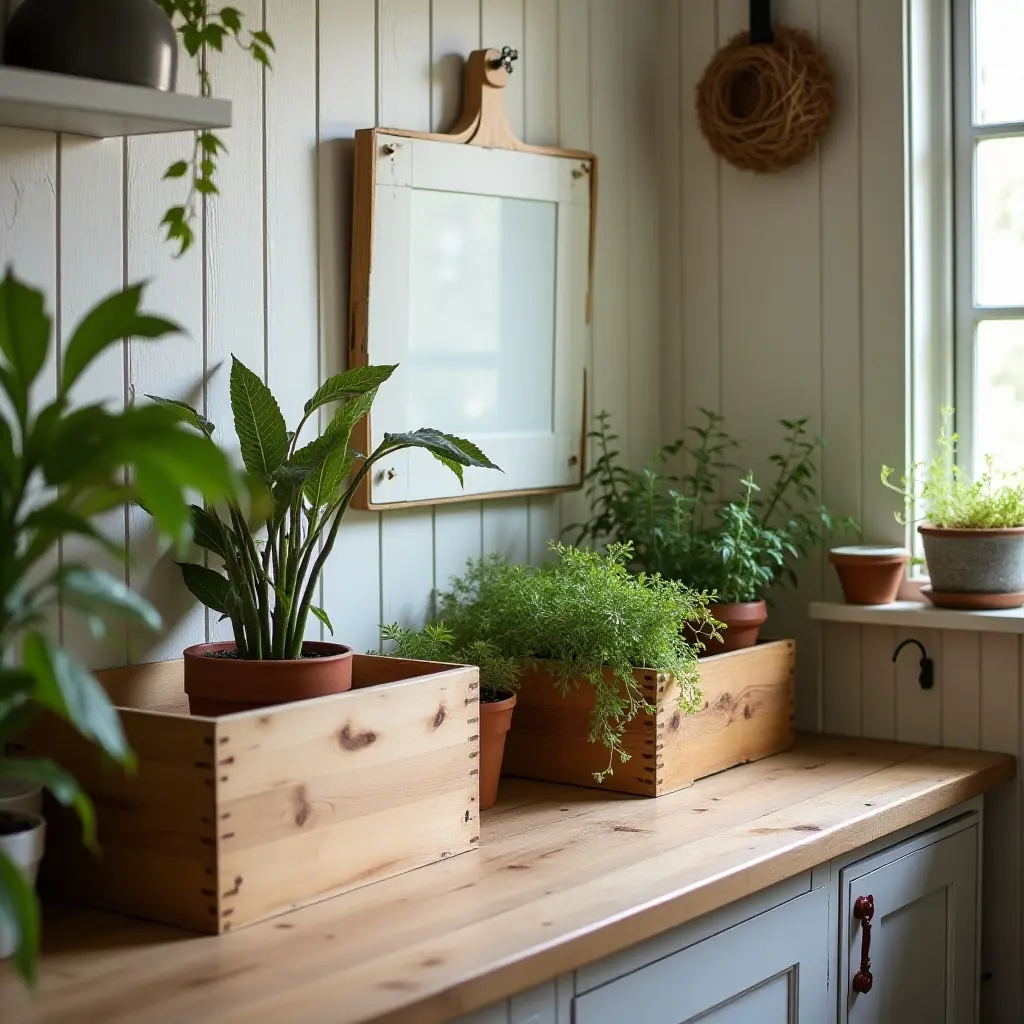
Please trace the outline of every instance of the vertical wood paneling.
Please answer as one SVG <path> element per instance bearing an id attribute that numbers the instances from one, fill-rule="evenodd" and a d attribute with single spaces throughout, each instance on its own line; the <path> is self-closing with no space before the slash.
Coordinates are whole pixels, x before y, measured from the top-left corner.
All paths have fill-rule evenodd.
<path id="1" fill-rule="evenodd" d="M 842 735 L 861 735 L 862 729 L 861 714 L 861 658 L 862 654 L 861 627 L 856 625 L 834 624 L 837 628 L 830 627 L 825 631 L 822 653 L 822 670 L 830 685 L 825 696 L 824 711 L 824 727 L 827 732 Z"/>
<path id="2" fill-rule="evenodd" d="M 375 38 L 376 0 L 319 0 L 319 97 L 318 224 L 320 235 L 320 326 L 322 373 L 324 377 L 345 368 L 348 339 L 348 293 L 350 258 L 351 202 L 354 130 L 374 124 L 376 111 L 376 49 L 367 43 Z M 381 587 L 380 564 L 380 513 L 349 512 L 323 575 L 323 605 L 334 623 L 337 639 L 361 651 L 378 648 Z"/>
<path id="3" fill-rule="evenodd" d="M 896 665 L 896 739 L 900 741 L 938 745 L 941 741 L 942 725 L 942 674 L 937 672 L 933 688 L 929 690 L 922 689 L 919 682 L 920 666 L 920 651 L 911 644 L 900 653 Z M 940 634 L 934 630 L 915 630 L 897 629 L 895 639 L 897 644 L 912 637 L 920 641 L 928 652 L 930 657 L 935 658 L 940 652 Z"/>
<path id="4" fill-rule="evenodd" d="M 896 668 L 892 661 L 892 654 L 897 642 L 894 630 L 887 627 L 873 628 L 863 627 L 862 632 L 862 651 L 861 655 L 862 675 L 862 719 L 864 736 L 880 739 L 896 739 Z M 826 689 L 833 687 L 833 682 L 826 674 L 823 684 Z"/>
<path id="5" fill-rule="evenodd" d="M 117 138 L 96 144 L 64 135 L 59 151 L 60 190 L 59 194 L 60 308 L 62 351 L 77 323 L 100 299 L 122 287 L 124 275 L 123 186 L 124 142 Z M 127 629 L 123 622 L 110 622 L 107 637 L 95 638 L 81 617 L 65 611 L 62 624 L 63 641 L 70 651 L 92 669 L 123 665 L 127 655 Z M 125 396 L 126 347 L 120 344 L 107 349 L 75 384 L 71 401 L 81 405 L 104 403 L 112 410 L 124 407 Z M 75 538 L 66 538 L 62 548 L 62 563 L 86 560 L 124 581 L 126 577 L 126 560 L 114 558 Z M 108 538 L 123 546 L 126 539 L 126 517 L 123 509 L 105 515 L 97 525 Z"/>
<path id="6" fill-rule="evenodd" d="M 136 137 L 127 140 L 126 227 L 127 280 L 153 279 L 147 291 L 147 303 L 152 310 L 169 315 L 184 328 L 184 335 L 155 345 L 147 341 L 131 340 L 128 347 L 129 401 L 143 401 L 147 393 L 188 401 L 202 408 L 205 354 L 203 258 L 204 236 L 199 224 L 194 245 L 182 258 L 175 258 L 173 248 L 163 239 L 159 224 L 167 207 L 182 202 L 189 186 L 185 180 L 162 181 L 163 173 L 172 162 L 191 156 L 193 144 L 192 133 Z M 195 602 L 181 580 L 172 552 L 159 549 L 149 517 L 137 507 L 129 510 L 129 579 L 131 586 L 152 601 L 164 617 L 165 632 L 156 638 L 138 626 L 129 629 L 129 659 L 134 663 L 179 658 L 183 648 L 206 640 L 205 610 Z M 197 76 L 191 61 L 183 61 L 179 75 L 179 89 L 184 92 L 198 91 Z"/>
<path id="7" fill-rule="evenodd" d="M 233 103 L 233 127 L 221 133 L 228 151 L 220 157 L 218 169 L 220 196 L 207 206 L 205 267 L 206 371 L 206 414 L 217 426 L 215 437 L 238 458 L 238 446 L 230 404 L 229 377 L 233 355 L 264 380 L 267 374 L 264 277 L 265 257 L 263 206 L 265 190 L 263 73 L 249 55 L 229 45 L 222 54 L 210 53 L 210 71 L 221 95 L 230 95 Z M 212 641 L 232 639 L 231 623 L 207 611 L 207 631 Z M 249 27 L 258 28 L 263 25 L 263 0 L 245 0 L 239 6 Z M 271 385 L 277 388 L 278 373 Z"/>
<path id="8" fill-rule="evenodd" d="M 941 639 L 941 656 L 937 666 L 942 678 L 942 746 L 981 749 L 980 694 L 980 673 L 981 667 L 980 634 L 960 631 L 943 631 Z"/>

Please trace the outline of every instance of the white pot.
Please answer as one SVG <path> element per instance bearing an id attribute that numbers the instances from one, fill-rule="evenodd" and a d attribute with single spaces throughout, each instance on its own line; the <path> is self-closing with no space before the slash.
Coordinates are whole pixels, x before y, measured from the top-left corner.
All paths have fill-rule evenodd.
<path id="1" fill-rule="evenodd" d="M 34 887 L 39 863 L 43 856 L 45 836 L 45 822 L 39 815 L 16 812 L 0 812 L 0 850 L 22 871 L 29 883 Z M 10 957 L 15 951 L 14 937 L 0 924 L 0 959 Z M 11 818 L 24 826 L 18 831 L 5 831 Z"/>
<path id="2" fill-rule="evenodd" d="M 5 777 L 0 779 L 0 811 L 10 811 L 38 815 L 42 814 L 42 802 L 43 798 L 42 789 L 39 785 L 23 780 Z"/>

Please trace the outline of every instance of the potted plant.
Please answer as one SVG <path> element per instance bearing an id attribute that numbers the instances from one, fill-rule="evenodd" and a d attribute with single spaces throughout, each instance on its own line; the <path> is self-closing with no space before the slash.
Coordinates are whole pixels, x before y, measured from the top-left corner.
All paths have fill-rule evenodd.
<path id="1" fill-rule="evenodd" d="M 365 366 L 334 375 L 305 403 L 303 417 L 293 432 L 288 431 L 277 401 L 262 380 L 235 358 L 230 371 L 231 408 L 245 469 L 271 499 L 246 509 L 233 497 L 219 509 L 213 500 L 191 509 L 195 543 L 220 560 L 223 572 L 191 561 L 180 564 L 186 586 L 204 605 L 231 622 L 234 642 L 195 645 L 184 652 L 185 684 L 193 714 L 215 715 L 346 691 L 351 685 L 351 647 L 305 639 L 308 616 L 312 614 L 334 635 L 328 613 L 313 603 L 320 578 L 356 489 L 378 461 L 397 450 L 421 447 L 453 471 L 461 482 L 464 466 L 497 469 L 473 443 L 431 428 L 387 435 L 368 457 L 349 448 L 353 428 L 370 410 L 378 387 L 389 379 L 396 366 Z M 156 398 L 156 402 L 184 410 L 208 447 L 214 451 L 214 425 L 189 406 Z M 337 407 L 320 436 L 300 445 L 304 429 L 314 423 L 320 408 Z"/>
<path id="2" fill-rule="evenodd" d="M 496 801 L 506 736 L 511 725 L 520 668 L 514 659 L 504 656 L 492 643 L 482 640 L 470 641 L 463 647 L 457 647 L 455 633 L 442 621 L 428 624 L 418 630 L 411 630 L 392 623 L 381 627 L 382 643 L 394 644 L 391 655 L 417 660 L 451 662 L 478 666 L 480 675 L 480 810 L 488 810 Z"/>
<path id="3" fill-rule="evenodd" d="M 49 358 L 52 323 L 40 294 L 7 274 L 0 286 L 0 515 L 0 751 L 44 709 L 60 716 L 124 767 L 133 761 L 116 713 L 99 683 L 51 634 L 46 618 L 57 610 L 84 615 L 95 633 L 102 633 L 106 616 L 115 615 L 156 630 L 161 617 L 149 604 L 110 574 L 58 556 L 62 539 L 75 536 L 123 559 L 125 551 L 101 534 L 91 517 L 138 499 L 148 506 L 160 531 L 184 546 L 189 534 L 188 489 L 199 487 L 215 498 L 228 494 L 234 477 L 224 456 L 195 437 L 176 410 L 149 405 L 110 412 L 101 405 L 74 406 L 74 384 L 107 347 L 120 344 L 125 336 L 154 340 L 179 330 L 173 323 L 139 311 L 142 287 L 132 287 L 101 302 L 72 331 L 60 361 L 60 383 L 55 399 L 38 408 L 29 397 Z M 0 783 L 17 779 L 22 804 L 0 810 L 0 956 L 14 955 L 14 966 L 28 982 L 34 979 L 40 917 L 32 886 L 43 843 L 44 822 L 34 810 L 39 785 L 77 811 L 86 843 L 95 843 L 92 807 L 72 777 L 48 759 L 0 757 Z"/>
<path id="4" fill-rule="evenodd" d="M 881 482 L 902 497 L 905 508 L 895 518 L 904 526 L 913 520 L 919 510 L 925 519 L 917 528 L 922 538 L 930 585 L 921 590 L 932 602 L 943 607 L 983 610 L 1024 606 L 1024 477 L 998 470 L 990 457 L 985 459 L 983 471 L 973 479 L 956 461 L 959 436 L 950 430 L 953 408 L 945 408 L 935 453 L 928 463 L 913 464 L 898 484 L 893 482 L 894 469 L 883 465 Z"/>
<path id="5" fill-rule="evenodd" d="M 714 636 L 714 625 L 707 613 L 707 597 L 679 582 L 644 573 L 634 574 L 626 567 L 632 553 L 629 546 L 612 544 L 602 553 L 551 543 L 554 560 L 541 566 L 510 565 L 496 556 L 469 563 L 465 575 L 452 580 L 448 591 L 439 597 L 439 617 L 462 659 L 472 661 L 481 644 L 487 653 L 481 672 L 505 690 L 514 675 L 540 674 L 563 696 L 586 685 L 593 693 L 588 739 L 608 749 L 608 767 L 594 774 L 599 782 L 612 773 L 614 759 L 629 760 L 621 742 L 625 729 L 638 715 L 655 711 L 636 678 L 637 668 L 652 668 L 675 677 L 679 685 L 678 707 L 683 714 L 698 710 L 700 698 L 697 674 L 697 650 L 682 636 L 684 623 L 707 636 Z"/>
<path id="6" fill-rule="evenodd" d="M 723 639 L 713 645 L 712 653 L 753 646 L 767 615 L 765 594 L 775 583 L 798 583 L 793 563 L 849 519 L 836 520 L 817 502 L 815 457 L 823 441 L 808 435 L 806 419 L 780 421 L 785 431 L 782 451 L 769 457 L 776 475 L 769 489 L 763 492 L 750 471 L 739 479 L 739 493 L 722 498 L 722 474 L 737 468 L 727 460 L 739 444 L 723 430 L 723 417 L 703 409 L 704 423 L 689 430 L 695 440 L 681 439 L 658 449 L 642 472 L 622 467 L 607 413 L 600 413 L 595 433 L 598 457 L 587 477 L 592 518 L 574 526 L 576 543 L 631 543 L 635 566 L 713 593 L 709 614 L 726 627 Z M 680 476 L 666 468 L 675 459 L 687 459 L 691 471 Z"/>

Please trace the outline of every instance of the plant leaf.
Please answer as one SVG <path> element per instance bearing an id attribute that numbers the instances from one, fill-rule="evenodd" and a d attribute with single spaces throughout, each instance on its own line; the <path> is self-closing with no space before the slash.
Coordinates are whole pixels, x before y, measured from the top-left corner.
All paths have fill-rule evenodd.
<path id="1" fill-rule="evenodd" d="M 86 669 L 73 661 L 67 651 L 55 644 L 38 632 L 33 631 L 26 636 L 23 649 L 24 667 L 36 677 L 36 686 L 33 697 L 40 705 L 51 710 L 70 723 L 87 739 L 98 743 L 106 753 L 124 766 L 134 765 L 134 759 L 124 735 L 118 715 L 103 688 Z"/>
<path id="2" fill-rule="evenodd" d="M 4 382 L 12 402 L 22 416 L 27 412 L 29 389 L 45 363 L 51 333 L 51 318 L 45 313 L 43 292 L 31 288 L 17 280 L 9 269 L 0 285 L 0 350 L 6 357 L 9 369 Z"/>
<path id="3" fill-rule="evenodd" d="M 317 408 L 330 403 L 350 399 L 374 390 L 381 384 L 389 379 L 397 367 L 397 365 L 388 365 L 358 367 L 336 374 L 323 383 L 304 407 L 304 413 L 308 415 Z"/>
<path id="4" fill-rule="evenodd" d="M 112 613 L 126 620 L 143 625 L 156 632 L 162 628 L 161 616 L 151 604 L 109 573 L 79 565 L 64 565 L 57 574 L 58 589 L 63 603 L 86 613 Z"/>
<path id="5" fill-rule="evenodd" d="M 35 985 L 39 938 L 39 907 L 33 890 L 22 871 L 0 850 L 0 927 L 0 931 L 13 937 L 14 946 L 13 965 L 18 974 L 31 986 Z"/>
<path id="6" fill-rule="evenodd" d="M 165 408 L 176 410 L 184 414 L 183 420 L 207 436 L 211 436 L 215 430 L 215 425 L 209 420 L 204 417 L 192 406 L 184 402 L 160 397 L 154 395 L 146 394 L 146 398 Z"/>
<path id="7" fill-rule="evenodd" d="M 462 467 L 473 467 L 495 469 L 501 469 L 490 461 L 478 447 L 470 441 L 447 434 L 432 428 L 422 428 L 412 432 L 393 434 L 385 433 L 383 444 L 379 450 L 378 458 L 389 450 L 412 447 L 425 449 L 455 474 L 462 483 Z"/>
<path id="8" fill-rule="evenodd" d="M 38 531 L 38 536 L 43 539 L 49 538 L 53 541 L 68 535 L 77 535 L 92 539 L 114 558 L 123 558 L 125 553 L 124 547 L 103 534 L 85 517 L 56 503 L 52 503 L 33 512 L 24 520 L 24 528 Z"/>
<path id="9" fill-rule="evenodd" d="M 91 849 L 96 850 L 95 816 L 92 803 L 72 775 L 50 760 L 37 758 L 0 758 L 0 777 L 21 779 L 35 783 L 48 789 L 63 806 L 73 809 L 78 816 L 82 827 L 82 834 L 85 845 Z"/>
<path id="10" fill-rule="evenodd" d="M 66 348 L 61 379 L 61 394 L 66 394 L 83 371 L 108 347 L 128 337 L 155 339 L 183 331 L 180 326 L 170 321 L 140 313 L 139 309 L 144 285 L 136 284 L 99 302 L 79 323 Z"/>
<path id="11" fill-rule="evenodd" d="M 229 542 L 225 525 L 215 513 L 196 505 L 192 505 L 192 527 L 194 544 L 226 560 Z"/>
<path id="12" fill-rule="evenodd" d="M 259 377 L 233 356 L 230 378 L 230 400 L 244 464 L 249 471 L 267 479 L 284 461 L 287 452 L 288 438 L 286 425 L 277 402 L 268 388 Z"/>
<path id="13" fill-rule="evenodd" d="M 334 631 L 333 626 L 326 612 L 321 608 L 312 604 L 309 609 L 313 614 L 322 624 L 326 626 L 333 637 Z"/>
<path id="14" fill-rule="evenodd" d="M 204 566 L 194 563 L 182 562 L 178 564 L 182 572 L 183 579 L 190 592 L 203 604 L 215 612 L 230 616 L 237 602 L 230 582 L 226 577 L 215 571 Z"/>

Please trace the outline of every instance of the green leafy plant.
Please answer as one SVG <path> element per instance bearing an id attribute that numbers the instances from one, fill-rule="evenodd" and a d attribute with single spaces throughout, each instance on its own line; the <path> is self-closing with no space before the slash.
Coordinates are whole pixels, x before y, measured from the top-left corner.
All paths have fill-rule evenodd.
<path id="1" fill-rule="evenodd" d="M 991 457 L 986 457 L 984 470 L 973 480 L 957 462 L 959 435 L 951 430 L 954 411 L 950 406 L 942 409 L 942 422 L 933 457 L 929 462 L 914 464 L 898 483 L 893 482 L 894 468 L 882 466 L 881 481 L 886 487 L 900 495 L 904 503 L 904 512 L 895 514 L 902 526 L 913 520 L 919 509 L 927 522 L 936 527 L 952 529 L 992 529 L 1024 526 L 1024 479 L 1019 473 L 1011 474 L 997 470 Z"/>
<path id="2" fill-rule="evenodd" d="M 485 702 L 494 702 L 505 699 L 518 688 L 521 669 L 514 659 L 503 655 L 494 644 L 484 640 L 471 641 L 462 647 L 457 647 L 455 634 L 441 621 L 427 624 L 419 630 L 411 630 L 392 623 L 381 627 L 381 642 L 394 644 L 389 652 L 394 656 L 416 660 L 450 662 L 478 666 L 480 673 L 480 699 Z"/>
<path id="3" fill-rule="evenodd" d="M 429 428 L 387 435 L 368 457 L 350 448 L 352 430 L 370 411 L 378 387 L 389 378 L 397 366 L 366 366 L 339 373 L 327 380 L 305 404 L 303 416 L 294 432 L 289 432 L 276 399 L 260 378 L 237 359 L 232 360 L 229 398 L 246 471 L 267 488 L 272 499 L 252 522 L 238 501 L 228 501 L 222 513 L 211 500 L 192 509 L 195 542 L 223 562 L 224 573 L 196 563 L 181 563 L 184 580 L 191 593 L 210 609 L 231 621 L 238 657 L 261 660 L 299 659 L 310 612 L 334 634 L 327 612 L 312 603 L 321 572 L 335 544 L 344 517 L 358 488 L 377 461 L 401 449 L 423 448 L 463 480 L 463 467 L 497 468 L 472 442 Z M 336 406 L 335 413 L 319 436 L 300 447 L 303 430 L 313 422 L 319 408 Z M 212 450 L 214 426 L 191 407 L 167 403 L 184 411 Z"/>
<path id="4" fill-rule="evenodd" d="M 597 460 L 587 476 L 587 493 L 593 513 L 588 521 L 570 527 L 577 543 L 600 545 L 629 542 L 633 545 L 635 566 L 714 592 L 716 600 L 725 603 L 760 600 L 775 582 L 798 584 L 793 563 L 837 529 L 854 526 L 850 519 L 835 518 L 817 501 L 815 459 L 823 441 L 809 435 L 806 419 L 780 421 L 784 431 L 782 450 L 769 458 L 776 475 L 768 490 L 763 492 L 750 471 L 739 478 L 738 495 L 720 498 L 723 475 L 738 469 L 729 459 L 740 445 L 723 428 L 723 417 L 709 410 L 701 410 L 705 422 L 689 430 L 690 437 L 660 447 L 643 470 L 635 471 L 622 466 L 607 412 L 599 415 L 597 429 L 590 435 L 596 442 Z M 690 471 L 681 475 L 667 469 L 675 458 L 685 458 Z"/>
<path id="5" fill-rule="evenodd" d="M 206 0 L 156 0 L 174 26 L 188 55 L 195 60 L 201 84 L 201 94 L 205 97 L 212 95 L 212 84 L 205 56 L 206 48 L 222 52 L 225 42 L 230 40 L 249 53 L 258 64 L 267 69 L 271 66 L 270 53 L 276 48 L 272 37 L 263 30 L 247 30 L 243 27 L 244 13 L 232 6 L 214 7 Z M 162 222 L 167 240 L 177 243 L 179 257 L 191 247 L 195 239 L 194 224 L 202 198 L 220 193 L 215 180 L 218 156 L 227 149 L 222 138 L 211 130 L 196 131 L 191 157 L 173 163 L 164 174 L 165 179 L 189 179 L 190 187 L 184 202 L 167 209 Z"/>
<path id="6" fill-rule="evenodd" d="M 680 683 L 679 707 L 688 714 L 699 708 L 697 649 L 684 639 L 683 627 L 715 637 L 715 623 L 707 614 L 708 597 L 676 581 L 642 573 L 635 575 L 626 568 L 632 554 L 630 546 L 613 544 L 603 553 L 551 543 L 554 560 L 542 566 L 510 565 L 496 556 L 468 564 L 466 574 L 451 581 L 450 589 L 439 597 L 439 621 L 445 624 L 445 642 L 472 664 L 473 644 L 483 644 L 520 669 L 539 661 L 552 675 L 554 684 L 562 694 L 584 683 L 594 688 L 595 707 L 591 717 L 589 739 L 609 749 L 609 768 L 595 777 L 600 781 L 611 772 L 615 755 L 629 760 L 620 743 L 625 726 L 640 713 L 654 713 L 633 675 L 633 668 L 647 667 L 674 674 Z"/>
<path id="7" fill-rule="evenodd" d="M 64 719 L 121 765 L 131 766 L 132 758 L 116 713 L 99 683 L 52 636 L 47 622 L 56 609 L 84 615 L 95 634 L 104 633 L 106 616 L 114 615 L 156 631 L 162 625 L 157 610 L 113 576 L 80 562 L 57 558 L 62 540 L 74 536 L 123 560 L 126 552 L 96 529 L 92 518 L 138 499 L 147 505 L 160 529 L 183 546 L 189 538 L 190 512 L 185 491 L 196 486 L 217 498 L 231 492 L 233 474 L 223 454 L 195 437 L 178 410 L 156 406 L 133 406 L 113 412 L 100 405 L 72 406 L 73 387 L 103 351 L 128 336 L 151 341 L 179 331 L 175 324 L 140 311 L 142 287 L 132 287 L 101 302 L 74 329 L 59 361 L 59 383 L 54 399 L 37 408 L 32 391 L 40 386 L 51 352 L 52 320 L 45 310 L 43 294 L 24 285 L 8 272 L 0 286 L 0 563 L 0 751 L 45 708 Z M 39 930 L 38 907 L 31 887 L 16 866 L 0 852 L 0 923 L 16 939 L 15 967 L 26 980 L 34 980 Z M 22 778 L 45 786 L 60 802 L 77 810 L 86 843 L 95 844 L 92 807 L 72 777 L 50 760 L 0 758 L 0 777 Z"/>

